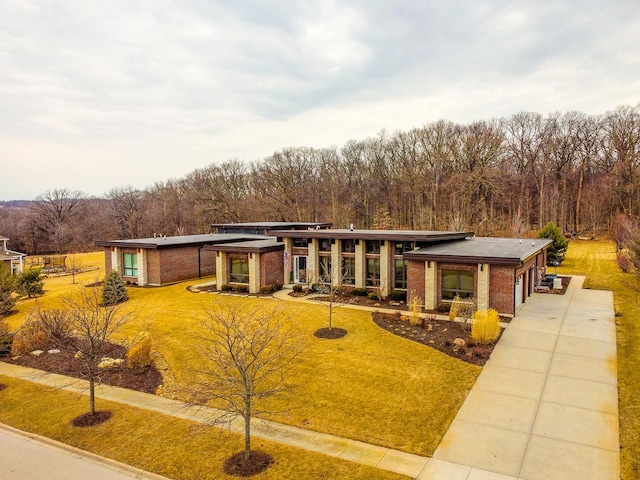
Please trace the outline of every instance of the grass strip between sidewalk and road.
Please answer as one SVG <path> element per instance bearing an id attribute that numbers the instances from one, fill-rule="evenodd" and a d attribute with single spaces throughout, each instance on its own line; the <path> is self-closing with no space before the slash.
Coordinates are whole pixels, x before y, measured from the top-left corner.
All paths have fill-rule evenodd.
<path id="1" fill-rule="evenodd" d="M 72 418 L 86 411 L 87 402 L 84 396 L 50 388 L 46 388 L 21 380 L 0 375 L 0 383 L 7 385 L 0 393 L 0 422 L 16 428 L 53 439 L 89 452 L 177 480 L 198 480 L 236 478 L 225 474 L 222 469 L 224 461 L 243 447 L 243 436 L 212 427 L 208 427 L 186 420 L 102 400 L 99 403 L 99 409 L 113 411 L 113 417 L 103 424 L 88 428 L 72 427 L 69 422 Z M 253 477 L 257 480 L 291 478 L 320 479 L 358 479 L 401 480 L 409 477 L 261 439 L 253 438 L 253 448 L 264 451 L 273 456 L 275 463 L 264 472 Z"/>

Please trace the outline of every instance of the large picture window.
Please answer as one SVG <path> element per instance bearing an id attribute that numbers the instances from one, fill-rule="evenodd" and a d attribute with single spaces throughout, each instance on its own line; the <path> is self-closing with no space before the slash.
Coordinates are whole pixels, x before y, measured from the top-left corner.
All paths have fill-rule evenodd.
<path id="1" fill-rule="evenodd" d="M 366 258 L 366 286 L 373 286 L 377 287 L 380 286 L 380 258 Z"/>
<path id="2" fill-rule="evenodd" d="M 124 276 L 138 277 L 137 254 L 133 253 L 124 253 L 123 256 L 124 272 Z"/>
<path id="3" fill-rule="evenodd" d="M 342 274 L 343 274 L 342 283 L 346 285 L 355 285 L 355 258 L 346 257 L 342 259 L 343 263 Z"/>
<path id="4" fill-rule="evenodd" d="M 407 260 L 397 259 L 395 260 L 394 289 L 407 289 Z"/>
<path id="5" fill-rule="evenodd" d="M 331 264 L 331 256 L 320 256 L 319 261 L 319 268 L 320 272 L 319 279 L 319 283 L 331 284 L 332 277 Z"/>
<path id="6" fill-rule="evenodd" d="M 249 268 L 248 259 L 244 258 L 232 258 L 230 262 L 230 282 L 234 283 L 249 284 Z"/>
<path id="7" fill-rule="evenodd" d="M 442 269 L 442 298 L 445 300 L 453 300 L 457 294 L 461 298 L 468 298 L 473 296 L 474 292 L 474 271 L 458 270 Z"/>

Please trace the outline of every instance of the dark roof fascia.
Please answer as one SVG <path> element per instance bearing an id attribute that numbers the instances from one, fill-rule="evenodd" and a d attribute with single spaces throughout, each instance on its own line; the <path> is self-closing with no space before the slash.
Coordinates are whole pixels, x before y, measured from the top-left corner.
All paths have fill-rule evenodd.
<path id="1" fill-rule="evenodd" d="M 250 222 L 228 223 L 219 223 L 209 224 L 213 228 L 254 228 L 265 229 L 288 228 L 302 228 L 300 227 L 308 228 L 310 227 L 315 229 L 316 226 L 326 229 L 331 227 L 333 223 L 321 222 L 270 222 L 267 221 L 263 222 Z"/>
<path id="2" fill-rule="evenodd" d="M 224 244 L 208 245 L 202 248 L 203 250 L 218 251 L 228 252 L 249 253 L 263 253 L 273 251 L 280 251 L 284 250 L 284 244 L 278 242 L 278 244 L 266 246 L 249 246 L 230 244 Z"/>
<path id="3" fill-rule="evenodd" d="M 377 240 L 406 241 L 435 242 L 454 240 L 461 240 L 473 235 L 473 232 L 441 232 L 435 231 L 373 230 L 352 230 L 320 229 L 318 230 L 300 230 L 296 231 L 288 230 L 272 230 L 268 234 L 275 235 L 279 238 L 297 238 L 348 239 Z"/>
<path id="4" fill-rule="evenodd" d="M 212 245 L 223 243 L 230 243 L 269 238 L 263 235 L 241 234 L 215 234 L 218 235 L 229 235 L 230 238 L 215 238 L 207 239 L 206 236 L 196 236 L 200 239 L 191 241 L 176 243 L 169 242 L 164 243 L 161 237 L 149 239 L 145 243 L 144 239 L 121 240 L 95 241 L 95 246 L 108 247 L 133 248 L 157 250 L 162 249 Z"/>
<path id="5" fill-rule="evenodd" d="M 546 249 L 551 245 L 552 241 L 544 239 L 537 240 L 543 240 L 541 245 L 536 249 L 525 256 L 517 257 L 474 256 L 449 255 L 441 254 L 431 254 L 417 250 L 404 253 L 403 258 L 407 260 L 430 261 L 435 261 L 443 263 L 457 263 L 472 264 L 483 263 L 512 266 L 521 266 L 528 260 Z"/>
<path id="6" fill-rule="evenodd" d="M 523 260 L 519 258 L 491 257 L 469 256 L 443 255 L 431 254 L 433 255 L 410 252 L 405 252 L 403 256 L 404 260 L 431 261 L 436 261 L 440 263 L 478 264 L 483 263 L 516 266 L 520 266 L 523 262 Z"/>

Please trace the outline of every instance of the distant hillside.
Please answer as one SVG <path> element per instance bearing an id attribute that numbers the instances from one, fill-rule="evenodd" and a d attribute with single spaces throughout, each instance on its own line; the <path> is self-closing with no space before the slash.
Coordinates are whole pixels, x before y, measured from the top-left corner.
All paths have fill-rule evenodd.
<path id="1" fill-rule="evenodd" d="M 23 208 L 28 206 L 31 202 L 32 201 L 26 200 L 13 200 L 9 201 L 0 201 L 0 208 Z"/>

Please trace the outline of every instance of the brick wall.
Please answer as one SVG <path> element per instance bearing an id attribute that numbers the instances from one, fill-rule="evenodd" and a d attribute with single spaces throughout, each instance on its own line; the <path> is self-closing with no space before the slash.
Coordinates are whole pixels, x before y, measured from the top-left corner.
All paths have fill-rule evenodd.
<path id="1" fill-rule="evenodd" d="M 514 289 L 515 277 L 513 267 L 495 265 L 491 265 L 490 270 L 490 282 L 489 307 L 496 310 L 501 313 L 514 315 L 515 311 L 514 302 Z"/>
<path id="2" fill-rule="evenodd" d="M 106 247 L 104 248 L 105 260 L 105 276 L 108 276 L 112 269 L 112 258 L 111 256 L 113 252 L 111 250 L 112 247 Z"/>
<path id="3" fill-rule="evenodd" d="M 147 280 L 148 284 L 153 285 L 162 285 L 160 260 L 161 258 L 161 251 L 157 250 L 147 249 Z"/>
<path id="4" fill-rule="evenodd" d="M 407 260 L 407 302 L 411 301 L 410 297 L 413 290 L 424 302 L 425 291 L 425 262 L 421 261 Z"/>
<path id="5" fill-rule="evenodd" d="M 261 274 L 260 272 L 261 282 L 260 286 L 271 285 L 277 282 L 284 283 L 283 275 L 284 267 L 283 251 L 271 251 L 260 254 L 260 264 Z M 292 258 L 289 262 L 292 263 Z"/>
<path id="6" fill-rule="evenodd" d="M 191 279 L 196 279 L 200 276 L 207 276 L 215 273 L 215 253 L 204 250 L 194 246 L 195 247 L 185 247 L 157 250 L 159 256 L 158 260 L 160 276 L 159 280 L 159 284 L 164 284 Z M 151 272 L 149 272 L 149 283 L 152 283 L 151 277 Z M 198 258 L 200 254 L 200 264 Z"/>

